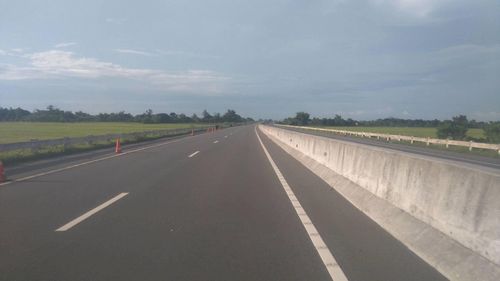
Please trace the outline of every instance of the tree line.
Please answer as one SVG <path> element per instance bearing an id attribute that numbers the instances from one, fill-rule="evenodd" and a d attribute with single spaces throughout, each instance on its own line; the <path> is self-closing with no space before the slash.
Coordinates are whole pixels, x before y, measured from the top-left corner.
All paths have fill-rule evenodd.
<path id="1" fill-rule="evenodd" d="M 415 119 L 387 118 L 372 120 L 354 120 L 350 118 L 346 119 L 342 118 L 342 116 L 337 114 L 332 118 L 310 118 L 310 114 L 305 112 L 297 112 L 295 116 L 286 118 L 280 123 L 292 125 L 302 125 L 325 126 L 343 126 L 380 127 L 427 127 L 431 128 L 437 127 L 447 120 L 443 121 L 436 119 L 431 120 Z M 483 128 L 488 125 L 488 122 L 469 120 L 467 122 L 469 128 Z"/>
<path id="2" fill-rule="evenodd" d="M 0 107 L 0 121 L 16 121 L 39 122 L 129 122 L 152 123 L 220 123 L 227 122 L 232 123 L 253 122 L 253 118 L 245 118 L 237 114 L 235 110 L 229 109 L 223 114 L 217 113 L 211 114 L 205 109 L 200 116 L 196 114 L 189 116 L 182 113 L 178 114 L 174 112 L 168 113 L 155 113 L 150 109 L 141 114 L 134 115 L 123 111 L 116 113 L 101 113 L 94 115 L 80 111 L 75 112 L 62 110 L 50 105 L 46 109 L 30 111 L 20 108 L 6 108 Z"/>
<path id="3" fill-rule="evenodd" d="M 461 140 L 487 141 L 493 143 L 500 143 L 500 121 L 488 122 L 470 120 L 464 115 L 455 116 L 450 120 L 441 120 L 435 119 L 431 120 L 415 119 L 388 118 L 365 121 L 358 121 L 350 118 L 346 119 L 339 115 L 335 115 L 334 118 L 319 118 L 315 117 L 311 119 L 310 114 L 306 112 L 297 112 L 295 116 L 286 118 L 279 123 L 283 124 L 303 126 L 333 126 L 340 127 L 344 126 L 377 127 L 424 127 L 437 128 L 437 138 Z M 479 128 L 484 130 L 486 139 L 473 138 L 467 135 L 468 128 Z"/>

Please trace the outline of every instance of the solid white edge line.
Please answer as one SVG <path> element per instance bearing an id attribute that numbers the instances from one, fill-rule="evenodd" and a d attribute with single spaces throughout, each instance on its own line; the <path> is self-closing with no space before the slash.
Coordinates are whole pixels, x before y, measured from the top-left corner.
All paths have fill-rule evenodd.
<path id="1" fill-rule="evenodd" d="M 323 240 L 316 228 L 303 208 L 274 161 L 263 143 L 257 131 L 257 125 L 255 128 L 255 132 L 264 152 L 268 159 L 274 171 L 286 193 L 306 231 L 309 237 L 323 262 L 332 280 L 339 281 L 349 281 Z"/>
<path id="2" fill-rule="evenodd" d="M 197 151 L 193 153 L 188 156 L 190 158 L 198 154 L 200 151 Z"/>
<path id="3" fill-rule="evenodd" d="M 61 232 L 66 231 L 70 229 L 81 222 L 87 219 L 101 210 L 109 206 L 115 202 L 119 200 L 125 196 L 129 194 L 127 193 L 121 193 L 116 196 L 100 205 L 71 221 L 66 224 L 55 230 L 57 232 Z"/>
<path id="4" fill-rule="evenodd" d="M 82 166 L 109 159 L 122 156 L 133 153 L 141 151 L 148 149 L 157 147 L 177 142 L 185 139 L 181 138 L 182 139 L 173 140 L 153 145 L 131 150 L 117 154 L 112 155 L 96 159 L 89 161 L 76 164 L 48 171 L 16 179 L 2 183 L 0 183 L 0 187 L 17 182 L 21 182 L 35 178 L 63 171 Z"/>

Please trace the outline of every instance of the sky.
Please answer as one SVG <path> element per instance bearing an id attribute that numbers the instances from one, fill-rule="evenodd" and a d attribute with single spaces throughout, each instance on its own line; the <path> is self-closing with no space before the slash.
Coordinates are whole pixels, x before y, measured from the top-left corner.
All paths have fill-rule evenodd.
<path id="1" fill-rule="evenodd" d="M 56 1 L 0 0 L 0 107 L 21 107 L 29 110 L 40 109 L 53 105 L 62 109 L 92 113 L 125 111 L 137 114 L 151 109 L 155 112 L 199 113 L 205 109 L 211 112 L 223 112 L 230 107 L 245 117 L 282 119 L 299 111 L 305 111 L 319 117 L 331 117 L 337 114 L 359 120 L 389 117 L 434 119 L 448 119 L 459 114 L 466 114 L 469 118 L 483 121 L 500 120 L 500 0 L 264 0 L 186 0 L 172 1 L 164 0 L 118 1 L 114 0 Z"/>

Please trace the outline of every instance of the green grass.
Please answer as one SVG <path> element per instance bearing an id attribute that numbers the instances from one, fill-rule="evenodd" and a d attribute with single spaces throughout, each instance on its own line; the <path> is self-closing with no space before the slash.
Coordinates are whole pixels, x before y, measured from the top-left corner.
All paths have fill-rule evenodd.
<path id="1" fill-rule="evenodd" d="M 34 139 L 42 140 L 47 139 L 54 139 L 66 137 L 81 137 L 91 135 L 102 135 L 114 133 L 127 133 L 154 130 L 182 128 L 188 128 L 202 126 L 201 124 L 151 124 L 116 122 L 100 122 L 78 123 L 59 123 L 37 122 L 0 122 L 0 143 L 11 143 L 27 141 Z"/>
<path id="2" fill-rule="evenodd" d="M 328 128 L 340 130 L 377 133 L 385 134 L 400 135 L 412 136 L 419 137 L 424 137 L 437 138 L 437 128 L 417 127 L 323 127 Z M 485 138 L 484 131 L 481 129 L 477 129 L 473 128 L 468 130 L 467 133 L 468 136 L 476 138 Z"/>
<path id="3" fill-rule="evenodd" d="M 368 132 L 386 134 L 411 136 L 437 138 L 437 128 L 417 127 L 321 127 L 326 128 L 341 130 L 364 132 Z M 500 157 L 497 151 L 486 149 L 474 149 L 470 152 L 467 147 L 451 146 L 447 148 L 443 145 L 438 145 L 434 144 L 430 146 L 426 146 L 426 144 L 417 142 L 413 143 L 403 141 L 400 143 L 405 143 L 409 145 L 425 147 L 429 149 L 445 150 L 463 153 L 470 153 L 483 156 L 496 158 Z M 485 138 L 484 130 L 480 129 L 468 129 L 467 135 L 476 139 Z"/>
<path id="4" fill-rule="evenodd" d="M 10 143 L 26 141 L 33 139 L 43 140 L 44 139 L 54 139 L 66 137 L 79 137 L 91 135 L 103 135 L 113 133 L 128 133 L 167 129 L 183 129 L 195 127 L 207 126 L 203 124 L 152 124 L 130 123 L 102 123 L 98 122 L 88 123 L 44 123 L 12 122 L 0 122 L 0 143 Z M 62 145 L 47 147 L 34 151 L 30 149 L 21 149 L 12 151 L 0 152 L 0 160 L 9 165 L 34 160 L 47 158 L 60 155 L 64 155 L 102 148 L 109 147 L 111 152 L 114 141 L 103 141 L 90 144 L 79 144 L 66 147 Z M 138 137 L 131 136 L 121 140 L 123 144 L 152 140 L 164 137 L 164 135 L 149 134 Z"/>

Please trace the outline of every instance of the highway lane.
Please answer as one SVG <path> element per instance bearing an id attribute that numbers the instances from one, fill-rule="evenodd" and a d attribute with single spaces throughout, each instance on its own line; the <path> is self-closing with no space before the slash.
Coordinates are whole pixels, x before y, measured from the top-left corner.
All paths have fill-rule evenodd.
<path id="1" fill-rule="evenodd" d="M 488 157 L 475 154 L 463 153 L 434 148 L 430 148 L 395 142 L 388 142 L 384 140 L 379 140 L 372 138 L 362 138 L 349 136 L 345 136 L 321 131 L 316 131 L 292 128 L 287 128 L 279 127 L 281 128 L 295 131 L 334 139 L 379 147 L 399 151 L 421 155 L 441 159 L 457 162 L 460 164 L 468 164 L 481 167 L 485 167 L 496 170 L 500 169 L 500 157 Z"/>
<path id="2" fill-rule="evenodd" d="M 349 202 L 340 194 L 274 143 L 268 137 L 263 137 L 264 142 L 276 162 L 289 182 L 296 195 L 323 237 L 327 245 L 331 248 L 339 263 L 350 280 L 447 280 L 423 261 Z"/>
<path id="3" fill-rule="evenodd" d="M 324 264 L 266 156 L 252 126 L 244 126 L 181 139 L 169 143 L 0 187 L 0 280 L 317 280 L 331 280 Z M 321 181 L 261 134 L 262 140 L 332 253 L 350 280 L 444 280 L 441 276 L 344 200 Z M 93 213 L 64 231 L 55 231 L 88 213 Z"/>

